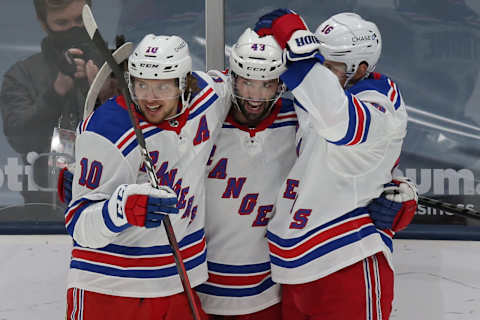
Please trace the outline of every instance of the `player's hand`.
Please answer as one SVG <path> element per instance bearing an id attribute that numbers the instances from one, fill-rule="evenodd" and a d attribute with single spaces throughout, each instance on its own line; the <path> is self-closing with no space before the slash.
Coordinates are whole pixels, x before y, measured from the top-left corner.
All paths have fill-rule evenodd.
<path id="1" fill-rule="evenodd" d="M 72 197 L 72 193 L 73 173 L 69 171 L 67 167 L 65 167 L 60 171 L 57 183 L 57 193 L 60 201 L 67 204 L 71 201 Z"/>
<path id="2" fill-rule="evenodd" d="M 65 52 L 66 58 L 67 61 L 72 65 L 73 71 L 73 75 L 71 74 L 74 78 L 80 79 L 88 77 L 87 76 L 86 63 L 87 63 L 84 58 L 84 53 L 81 49 L 75 48 L 70 48 Z"/>
<path id="3" fill-rule="evenodd" d="M 286 50 L 288 60 L 293 61 L 308 59 L 312 57 L 318 52 L 319 46 L 319 42 L 315 35 L 310 31 L 300 16 L 293 11 L 288 9 L 277 9 L 260 17 L 256 24 L 254 29 L 259 36 L 272 35 L 280 46 Z"/>
<path id="4" fill-rule="evenodd" d="M 118 187 L 105 205 L 108 212 L 108 217 L 115 226 L 120 227 L 131 225 L 149 228 L 158 227 L 167 214 L 177 214 L 179 211 L 176 206 L 177 202 L 177 195 L 172 189 L 166 186 L 161 186 L 157 189 L 152 187 L 148 182 L 143 184 L 125 184 Z"/>
<path id="5" fill-rule="evenodd" d="M 380 197 L 371 201 L 368 207 L 370 215 L 375 225 L 381 229 L 390 229 L 396 232 L 403 230 L 409 225 L 413 218 L 417 208 L 418 202 L 418 196 L 416 186 L 408 178 L 400 177 L 395 179 L 384 186 L 384 191 Z"/>

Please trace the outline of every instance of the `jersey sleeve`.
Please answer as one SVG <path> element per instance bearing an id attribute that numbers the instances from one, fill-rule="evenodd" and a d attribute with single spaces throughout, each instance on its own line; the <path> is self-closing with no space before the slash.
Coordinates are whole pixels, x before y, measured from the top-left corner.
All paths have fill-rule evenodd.
<path id="1" fill-rule="evenodd" d="M 76 161 L 72 189 L 72 200 L 65 214 L 66 229 L 76 242 L 83 246 L 95 248 L 102 247 L 110 243 L 115 236 L 125 229 L 115 227 L 108 215 L 106 206 L 110 196 L 119 185 L 125 183 L 135 183 L 136 175 L 134 170 L 124 158 L 119 150 L 107 139 L 93 132 L 87 131 L 77 136 L 76 143 Z"/>
<path id="2" fill-rule="evenodd" d="M 319 55 L 316 59 L 305 60 L 292 63 L 281 77 L 295 97 L 295 105 L 307 112 L 311 117 L 311 124 L 318 134 L 333 144 L 341 146 L 353 146 L 361 143 L 370 142 L 385 135 L 391 118 L 391 112 L 379 109 L 371 103 L 361 99 L 351 92 L 342 88 L 337 78 L 332 72 L 322 65 L 323 58 Z"/>
<path id="3" fill-rule="evenodd" d="M 211 84 L 215 91 L 218 95 L 221 102 L 220 104 L 219 117 L 222 123 L 225 119 L 227 115 L 230 108 L 231 102 L 231 91 L 230 80 L 228 76 L 225 72 L 221 72 L 216 70 L 211 70 L 207 73 L 210 79 Z"/>
<path id="4" fill-rule="evenodd" d="M 214 70 L 212 70 L 207 73 L 196 71 L 195 70 L 194 75 L 197 79 L 197 83 L 200 91 L 191 98 L 190 117 L 192 117 L 197 114 L 208 108 L 211 108 L 215 111 L 209 112 L 209 122 L 214 124 L 212 137 L 216 137 L 220 128 L 227 116 L 231 103 L 231 96 L 228 76 L 222 72 Z"/>

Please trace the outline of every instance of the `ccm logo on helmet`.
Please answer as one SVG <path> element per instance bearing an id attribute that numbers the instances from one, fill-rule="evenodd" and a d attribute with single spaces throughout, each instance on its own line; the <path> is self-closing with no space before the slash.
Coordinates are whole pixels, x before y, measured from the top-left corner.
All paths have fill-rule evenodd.
<path id="1" fill-rule="evenodd" d="M 316 36 L 312 35 L 309 35 L 301 37 L 295 39 L 295 41 L 298 47 L 308 44 L 315 43 L 320 43 Z"/>
<path id="2" fill-rule="evenodd" d="M 252 71 L 262 71 L 260 72 L 266 71 L 266 68 L 255 67 L 251 67 L 249 66 L 245 69 Z"/>
<path id="3" fill-rule="evenodd" d="M 158 68 L 159 66 L 158 64 L 142 63 L 140 63 L 140 67 L 147 68 Z"/>

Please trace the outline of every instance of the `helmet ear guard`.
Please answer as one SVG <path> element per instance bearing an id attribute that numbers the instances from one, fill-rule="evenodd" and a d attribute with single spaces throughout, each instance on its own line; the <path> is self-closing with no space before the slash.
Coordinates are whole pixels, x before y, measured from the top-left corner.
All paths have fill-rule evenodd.
<path id="1" fill-rule="evenodd" d="M 372 22 L 365 20 L 359 15 L 355 13 L 349 13 L 347 12 L 334 15 L 321 24 L 317 29 L 315 33 L 320 42 L 320 52 L 327 60 L 344 63 L 346 64 L 347 83 L 349 82 L 358 69 L 359 65 L 364 62 L 368 65 L 366 77 L 373 72 L 380 57 L 382 46 L 381 34 L 377 26 Z"/>
<path id="2" fill-rule="evenodd" d="M 189 52 L 188 44 L 181 38 L 177 36 L 157 36 L 153 34 L 148 34 L 142 39 L 128 59 L 128 74 L 126 78 L 132 98 L 135 96 L 133 86 L 133 78 L 147 79 L 151 80 L 158 79 L 177 79 L 181 97 L 182 109 L 177 115 L 183 113 L 187 106 L 190 96 L 190 92 L 187 92 L 187 77 L 192 71 L 192 59 Z M 139 102 L 134 99 L 135 104 Z"/>

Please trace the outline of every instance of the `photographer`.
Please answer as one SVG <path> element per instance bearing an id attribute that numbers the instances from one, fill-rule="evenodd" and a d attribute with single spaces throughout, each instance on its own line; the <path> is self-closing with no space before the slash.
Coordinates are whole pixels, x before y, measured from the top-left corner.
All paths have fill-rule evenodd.
<path id="1" fill-rule="evenodd" d="M 40 25 L 47 35 L 41 42 L 41 52 L 17 62 L 5 73 L 2 89 L 0 93 L 0 105 L 3 119 L 4 133 L 13 149 L 20 154 L 25 164 L 29 152 L 42 153 L 49 152 L 54 127 L 73 131 L 83 115 L 83 106 L 89 86 L 98 71 L 98 67 L 103 63 L 90 40 L 82 22 L 82 9 L 85 3 L 91 5 L 91 0 L 34 0 L 33 2 Z M 25 175 L 22 192 L 26 203 L 51 203 L 51 193 L 37 191 L 26 183 L 27 179 Z M 104 101 L 114 93 L 108 85 L 103 88 L 100 97 Z M 46 181 L 46 163 L 45 168 L 36 172 L 35 181 Z"/>

